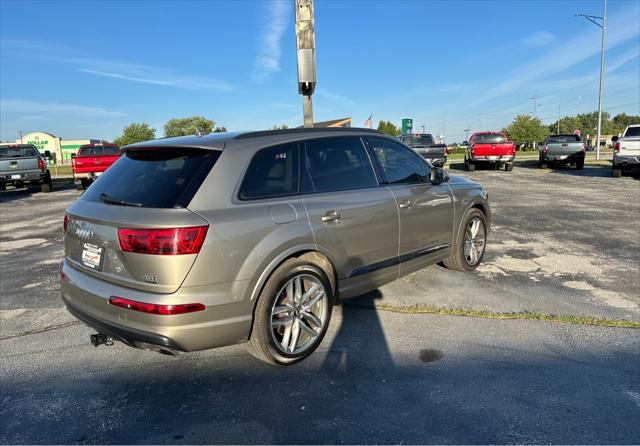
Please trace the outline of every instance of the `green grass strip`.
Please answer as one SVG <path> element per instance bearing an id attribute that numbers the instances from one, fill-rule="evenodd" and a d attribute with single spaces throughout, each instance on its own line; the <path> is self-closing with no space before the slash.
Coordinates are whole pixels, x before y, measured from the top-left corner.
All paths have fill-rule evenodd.
<path id="1" fill-rule="evenodd" d="M 546 314 L 534 311 L 512 312 L 499 312 L 469 309 L 441 307 L 429 305 L 400 306 L 396 306 L 385 304 L 377 304 L 373 307 L 348 303 L 344 305 L 349 307 L 373 309 L 377 310 L 408 314 L 431 314 L 505 320 L 515 319 L 528 320 L 534 320 L 559 323 L 579 325 L 587 325 L 607 327 L 629 328 L 640 329 L 640 322 L 584 316 Z"/>

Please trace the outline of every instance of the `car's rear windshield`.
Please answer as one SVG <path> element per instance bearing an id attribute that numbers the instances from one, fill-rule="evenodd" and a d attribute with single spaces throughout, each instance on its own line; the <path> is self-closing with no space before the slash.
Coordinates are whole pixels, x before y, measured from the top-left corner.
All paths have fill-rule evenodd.
<path id="1" fill-rule="evenodd" d="M 119 153 L 117 147 L 114 145 L 97 145 L 93 146 L 89 146 L 81 148 L 77 156 L 90 156 L 111 155 L 118 155 Z"/>
<path id="2" fill-rule="evenodd" d="M 0 158 L 8 158 L 29 157 L 33 157 L 37 156 L 36 150 L 32 147 L 19 147 L 21 146 L 11 147 L 5 146 L 0 148 Z"/>
<path id="3" fill-rule="evenodd" d="M 635 126 L 633 127 L 628 127 L 624 135 L 624 137 L 636 137 L 640 136 L 640 126 Z"/>
<path id="4" fill-rule="evenodd" d="M 548 138 L 548 142 L 553 143 L 563 143 L 580 142 L 582 138 L 578 135 L 550 135 Z"/>
<path id="5" fill-rule="evenodd" d="M 92 186 L 83 194 L 82 199 L 90 201 L 118 205 L 125 205 L 154 208 L 167 208 L 186 207 L 217 160 L 221 152 L 217 150 L 172 147 L 170 148 L 147 148 L 139 150 L 129 150 L 100 176 Z"/>
<path id="6" fill-rule="evenodd" d="M 475 143 L 486 144 L 495 144 L 506 143 L 507 141 L 504 135 L 498 134 L 478 134 L 475 139 Z"/>
<path id="7" fill-rule="evenodd" d="M 434 141 L 432 135 L 428 134 L 424 134 L 422 135 L 410 135 L 404 136 L 402 140 L 406 144 L 410 146 L 415 145 L 433 145 Z"/>

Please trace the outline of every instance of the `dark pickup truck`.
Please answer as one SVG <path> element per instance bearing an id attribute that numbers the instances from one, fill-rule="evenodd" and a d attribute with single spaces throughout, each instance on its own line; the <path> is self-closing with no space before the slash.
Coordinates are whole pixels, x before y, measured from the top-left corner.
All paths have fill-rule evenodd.
<path id="1" fill-rule="evenodd" d="M 446 144 L 436 144 L 431 134 L 410 134 L 400 136 L 398 139 L 418 153 L 424 158 L 430 161 L 432 165 L 440 167 L 446 163 L 448 154 L 448 149 Z"/>
<path id="2" fill-rule="evenodd" d="M 52 188 L 52 180 L 44 158 L 35 146 L 28 144 L 2 144 L 0 147 L 0 190 L 5 190 L 7 185 L 12 185 L 17 188 L 21 188 L 29 184 L 40 184 L 42 192 L 50 192 Z"/>

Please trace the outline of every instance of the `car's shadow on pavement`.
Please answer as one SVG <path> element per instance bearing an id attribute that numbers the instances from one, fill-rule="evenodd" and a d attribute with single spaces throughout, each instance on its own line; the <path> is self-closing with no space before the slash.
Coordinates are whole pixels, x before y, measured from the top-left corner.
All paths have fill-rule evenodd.
<path id="1" fill-rule="evenodd" d="M 72 180 L 63 180 L 65 181 L 54 180 L 52 192 L 46 193 L 41 192 L 41 189 L 39 185 L 27 186 L 29 187 L 16 188 L 10 187 L 3 191 L 0 191 L 0 203 L 8 203 L 17 200 L 19 200 L 34 196 L 47 196 L 47 195 L 57 191 L 68 190 L 74 189 L 74 184 Z"/>
<path id="2" fill-rule="evenodd" d="M 570 337 L 567 345 L 551 340 L 548 331 L 520 345 L 510 322 L 489 322 L 476 319 L 399 315 L 352 307 L 372 304 L 383 296 L 376 291 L 337 308 L 336 319 L 342 322 L 336 333 L 333 329 L 318 352 L 297 365 L 277 368 L 257 361 L 237 346 L 171 358 L 122 346 L 92 348 L 85 339 L 90 330 L 77 326 L 60 330 L 53 340 L 48 333 L 35 335 L 22 350 L 35 352 L 27 369 L 3 374 L 0 443 L 245 444 L 481 443 L 637 443 L 640 433 L 638 400 L 638 355 L 615 339 L 591 345 Z M 487 324 L 495 324 L 496 330 L 475 336 Z M 11 356 L 6 367 L 19 359 Z"/>

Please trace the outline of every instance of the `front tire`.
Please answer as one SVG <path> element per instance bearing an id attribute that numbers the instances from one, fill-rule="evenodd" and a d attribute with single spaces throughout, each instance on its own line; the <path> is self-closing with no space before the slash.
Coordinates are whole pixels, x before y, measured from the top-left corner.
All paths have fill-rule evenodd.
<path id="1" fill-rule="evenodd" d="M 512 171 L 513 169 L 513 163 L 509 163 L 505 164 L 505 171 Z"/>
<path id="2" fill-rule="evenodd" d="M 461 225 L 456 240 L 451 257 L 443 261 L 444 266 L 449 269 L 464 272 L 472 271 L 479 265 L 483 258 L 486 246 L 486 219 L 484 214 L 478 208 L 472 208 L 465 216 Z"/>
<path id="3" fill-rule="evenodd" d="M 585 169 L 584 168 L 584 159 L 577 161 L 575 164 L 576 169 L 581 170 Z"/>
<path id="4" fill-rule="evenodd" d="M 265 362 L 276 365 L 291 365 L 312 354 L 325 336 L 330 320 L 334 297 L 330 283 L 324 271 L 318 266 L 308 261 L 294 258 L 287 260 L 274 271 L 265 284 L 255 308 L 253 325 L 250 338 L 246 345 L 248 351 L 257 358 Z"/>
<path id="5" fill-rule="evenodd" d="M 615 165 L 612 169 L 612 175 L 614 178 L 618 178 L 622 176 L 622 169 L 620 168 L 616 168 Z"/>

